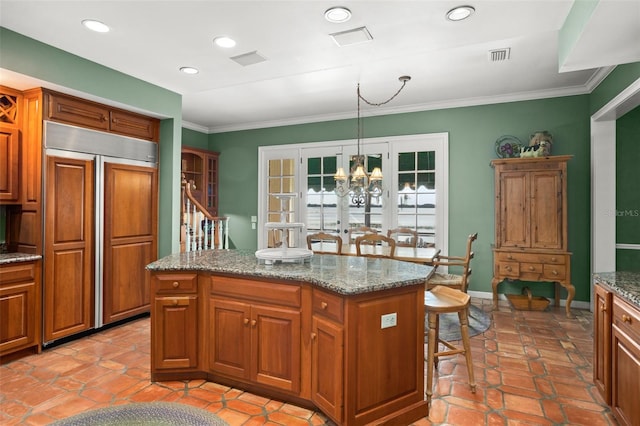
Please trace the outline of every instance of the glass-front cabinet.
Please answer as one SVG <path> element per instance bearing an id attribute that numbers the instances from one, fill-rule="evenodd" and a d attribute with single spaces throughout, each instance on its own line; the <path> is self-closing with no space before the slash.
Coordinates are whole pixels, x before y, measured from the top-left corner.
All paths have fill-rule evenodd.
<path id="1" fill-rule="evenodd" d="M 218 216 L 218 167 L 219 153 L 211 151 L 187 147 L 183 147 L 181 154 L 181 169 L 183 179 L 192 184 L 192 194 L 212 216 Z"/>

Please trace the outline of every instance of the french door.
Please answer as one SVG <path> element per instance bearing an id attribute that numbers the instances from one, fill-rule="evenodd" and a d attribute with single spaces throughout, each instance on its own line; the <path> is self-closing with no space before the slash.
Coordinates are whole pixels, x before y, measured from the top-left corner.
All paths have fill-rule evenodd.
<path id="1" fill-rule="evenodd" d="M 264 229 L 264 223 L 271 221 L 304 222 L 307 232 L 289 239 L 290 245 L 305 246 L 305 234 L 321 231 L 340 235 L 345 241 L 348 237 L 349 229 L 365 225 L 386 234 L 387 230 L 397 227 L 407 227 L 419 231 L 419 246 L 436 246 L 446 253 L 448 244 L 448 133 L 439 133 L 386 138 L 366 139 L 360 148 L 365 170 L 370 174 L 376 166 L 381 169 L 383 176 L 381 191 L 359 200 L 353 198 L 353 194 L 336 184 L 334 176 L 341 166 L 348 175 L 354 166 L 358 151 L 355 141 L 343 141 L 260 148 L 259 216 L 258 221 L 259 229 Z M 296 197 L 283 207 L 274 195 L 280 192 L 296 193 Z M 272 247 L 277 238 L 258 234 L 258 248 Z"/>

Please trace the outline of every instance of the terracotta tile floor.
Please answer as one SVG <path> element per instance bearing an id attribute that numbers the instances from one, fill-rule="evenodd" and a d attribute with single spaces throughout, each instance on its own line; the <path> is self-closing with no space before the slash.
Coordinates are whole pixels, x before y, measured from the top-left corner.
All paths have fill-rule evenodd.
<path id="1" fill-rule="evenodd" d="M 513 311 L 505 301 L 493 315 L 493 326 L 482 335 L 472 337 L 472 349 L 478 390 L 475 395 L 469 392 L 464 356 L 460 355 L 441 359 L 435 382 L 434 397 L 429 417 L 418 421 L 415 425 L 443 424 L 456 425 L 616 425 L 612 415 L 603 403 L 592 383 L 592 314 L 587 311 L 574 309 L 575 319 L 566 319 L 563 308 L 539 312 Z M 322 425 L 327 421 L 322 414 L 220 385 L 199 380 L 180 382 L 150 383 L 149 378 L 149 318 L 143 318 L 72 342 L 45 350 L 42 354 L 25 357 L 0 367 L 0 425 L 42 425 L 87 410 L 112 405 L 143 401 L 175 401 L 213 411 L 232 425 Z M 474 303 L 490 311 L 490 300 L 474 299 Z"/>

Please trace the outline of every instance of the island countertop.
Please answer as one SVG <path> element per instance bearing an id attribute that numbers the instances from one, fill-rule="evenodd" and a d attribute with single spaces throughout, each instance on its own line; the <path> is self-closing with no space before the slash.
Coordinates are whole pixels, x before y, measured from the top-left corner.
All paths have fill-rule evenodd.
<path id="1" fill-rule="evenodd" d="M 30 254 L 24 253 L 13 252 L 9 253 L 0 253 L 0 265 L 4 265 L 14 263 L 26 262 L 31 261 L 39 260 L 43 257 L 39 255 Z"/>
<path id="2" fill-rule="evenodd" d="M 336 292 L 343 295 L 352 295 L 372 292 L 424 283 L 433 274 L 433 267 L 389 259 L 323 254 L 316 254 L 306 263 L 282 263 L 267 265 L 260 263 L 251 250 L 205 250 L 193 252 L 171 254 L 148 265 L 147 269 L 153 272 L 182 271 L 204 272 L 304 282 Z"/>
<path id="3" fill-rule="evenodd" d="M 615 272 L 595 273 L 593 276 L 595 281 L 606 285 L 623 299 L 640 309 L 640 272 L 624 271 L 617 271 Z"/>

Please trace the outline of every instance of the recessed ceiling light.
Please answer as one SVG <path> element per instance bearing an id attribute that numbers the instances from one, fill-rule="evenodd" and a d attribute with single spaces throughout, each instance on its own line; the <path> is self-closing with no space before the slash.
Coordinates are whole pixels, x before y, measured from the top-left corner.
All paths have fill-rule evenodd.
<path id="1" fill-rule="evenodd" d="M 235 46 L 236 44 L 235 40 L 227 36 L 221 36 L 214 38 L 214 42 L 217 46 L 225 48 L 231 48 Z"/>
<path id="2" fill-rule="evenodd" d="M 463 20 L 469 17 L 475 12 L 475 8 L 471 6 L 466 5 L 462 6 L 459 6 L 448 11 L 446 15 L 446 19 L 453 21 L 458 21 Z"/>
<path id="3" fill-rule="evenodd" d="M 96 32 L 105 33 L 110 31 L 110 28 L 102 22 L 95 20 L 94 20 L 87 19 L 82 21 L 82 24 L 87 28 L 91 30 Z"/>
<path id="4" fill-rule="evenodd" d="M 200 71 L 198 69 L 191 67 L 186 67 L 186 66 L 180 68 L 180 71 L 186 74 L 196 74 Z"/>
<path id="5" fill-rule="evenodd" d="M 341 23 L 349 21 L 351 17 L 351 13 L 349 9 L 344 7 L 338 6 L 337 7 L 333 7 L 325 11 L 324 15 L 326 20 L 333 23 Z"/>

